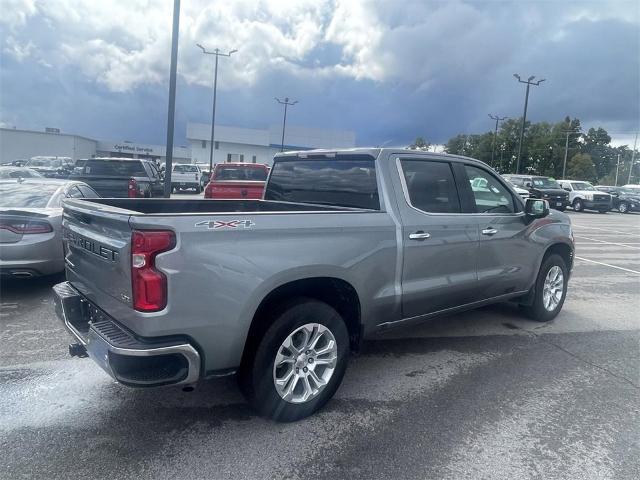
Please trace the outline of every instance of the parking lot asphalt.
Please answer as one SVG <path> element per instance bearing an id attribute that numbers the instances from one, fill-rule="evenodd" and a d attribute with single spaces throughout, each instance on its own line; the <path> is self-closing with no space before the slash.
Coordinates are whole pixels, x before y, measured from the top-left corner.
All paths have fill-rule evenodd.
<path id="1" fill-rule="evenodd" d="M 278 424 L 258 418 L 245 404 L 232 378 L 206 382 L 190 394 L 177 389 L 133 390 L 117 385 L 88 359 L 70 359 L 65 352 L 70 339 L 54 315 L 50 287 L 57 279 L 1 283 L 0 320 L 0 478 L 115 478 L 244 479 L 277 478 L 509 479 L 522 478 L 567 479 L 640 479 L 640 214 L 570 213 L 576 240 L 576 260 L 564 309 L 554 321 L 544 324 L 528 321 L 513 305 L 499 305 L 435 320 L 415 328 L 394 330 L 366 343 L 361 353 L 352 359 L 344 381 L 334 399 L 318 414 L 294 424 Z"/>

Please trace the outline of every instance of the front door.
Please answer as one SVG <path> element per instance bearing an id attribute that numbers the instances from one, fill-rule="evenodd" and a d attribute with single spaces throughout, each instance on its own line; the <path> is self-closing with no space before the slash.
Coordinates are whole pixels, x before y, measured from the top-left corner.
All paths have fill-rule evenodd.
<path id="1" fill-rule="evenodd" d="M 448 309 L 472 302 L 477 295 L 477 282 L 476 267 L 478 243 L 478 226 L 474 216 L 461 214 L 461 204 L 450 162 L 417 158 L 397 158 L 397 164 L 404 196 L 400 209 L 403 225 L 402 315 L 404 319 Z"/>

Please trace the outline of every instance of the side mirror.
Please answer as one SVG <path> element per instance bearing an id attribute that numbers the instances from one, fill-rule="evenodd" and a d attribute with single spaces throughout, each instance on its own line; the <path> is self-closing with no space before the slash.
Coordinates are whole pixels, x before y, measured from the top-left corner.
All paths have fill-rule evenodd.
<path id="1" fill-rule="evenodd" d="M 546 217 L 549 213 L 549 205 L 547 201 L 542 199 L 527 198 L 525 201 L 525 214 L 532 218 L 541 218 Z"/>
<path id="2" fill-rule="evenodd" d="M 570 187 L 565 187 L 567 186 L 563 187 L 562 186 L 563 190 L 571 192 L 569 191 L 571 191 Z"/>

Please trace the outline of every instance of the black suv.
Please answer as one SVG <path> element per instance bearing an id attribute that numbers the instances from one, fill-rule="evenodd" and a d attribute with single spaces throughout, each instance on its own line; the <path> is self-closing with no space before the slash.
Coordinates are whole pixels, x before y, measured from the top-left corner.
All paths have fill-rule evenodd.
<path id="1" fill-rule="evenodd" d="M 613 186 L 597 186 L 596 189 L 608 193 L 612 196 L 612 208 L 617 210 L 621 213 L 627 213 L 633 211 L 640 211 L 640 191 L 628 188 Z"/>
<path id="2" fill-rule="evenodd" d="M 549 177 L 525 175 L 513 175 L 509 174 L 502 176 L 513 184 L 521 188 L 528 190 L 531 198 L 538 198 L 547 200 L 551 208 L 561 211 L 564 211 L 569 204 L 569 193 L 563 190 L 555 180 Z"/>
<path id="3" fill-rule="evenodd" d="M 117 158 L 93 158 L 78 160 L 69 178 L 87 183 L 103 197 L 120 197 L 139 198 L 162 197 L 164 192 L 163 176 L 156 166 L 152 161 L 141 159 Z"/>

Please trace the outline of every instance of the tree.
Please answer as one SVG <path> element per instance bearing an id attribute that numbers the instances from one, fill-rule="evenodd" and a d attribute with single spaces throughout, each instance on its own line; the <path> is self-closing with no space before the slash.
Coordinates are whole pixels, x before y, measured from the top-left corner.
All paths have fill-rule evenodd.
<path id="1" fill-rule="evenodd" d="M 597 177 L 594 165 L 590 155 L 582 153 L 574 155 L 568 163 L 567 172 L 567 177 L 570 179 L 591 181 L 590 182 L 596 181 Z"/>
<path id="2" fill-rule="evenodd" d="M 423 137 L 417 137 L 412 145 L 409 146 L 410 149 L 415 150 L 428 151 L 431 145 L 429 142 L 425 141 Z"/>

